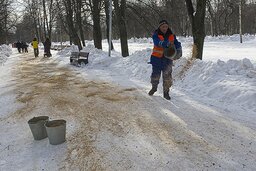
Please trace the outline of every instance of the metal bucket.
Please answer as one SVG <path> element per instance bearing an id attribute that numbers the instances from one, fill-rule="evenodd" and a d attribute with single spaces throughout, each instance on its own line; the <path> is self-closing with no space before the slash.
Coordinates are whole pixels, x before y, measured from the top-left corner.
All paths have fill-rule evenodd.
<path id="1" fill-rule="evenodd" d="M 39 117 L 34 117 L 28 121 L 28 123 L 34 138 L 34 140 L 39 140 L 43 139 L 47 137 L 47 134 L 45 126 L 44 126 L 47 120 L 48 122 L 49 118 L 48 116 L 37 116 Z"/>
<path id="2" fill-rule="evenodd" d="M 164 48 L 164 57 L 169 59 L 174 60 L 177 54 L 177 51 L 174 45 L 171 46 L 167 48 Z"/>
<path id="3" fill-rule="evenodd" d="M 53 145 L 61 144 L 61 143 L 65 142 L 66 138 L 65 140 L 66 134 L 66 121 L 64 120 L 53 120 L 51 121 L 47 121 L 45 124 L 46 129 L 49 140 L 49 143 Z"/>

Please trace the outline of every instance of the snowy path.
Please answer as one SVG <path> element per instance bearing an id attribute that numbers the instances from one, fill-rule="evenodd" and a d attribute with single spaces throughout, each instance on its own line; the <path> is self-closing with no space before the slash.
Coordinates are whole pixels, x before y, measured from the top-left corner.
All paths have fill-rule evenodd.
<path id="1" fill-rule="evenodd" d="M 178 96 L 170 102 L 158 96 L 150 97 L 143 90 L 131 88 L 119 87 L 106 82 L 86 80 L 80 77 L 78 71 L 73 71 L 65 67 L 58 67 L 52 59 L 34 58 L 30 55 L 17 55 L 12 57 L 12 73 L 7 73 L 6 78 L 8 87 L 1 86 L 1 98 L 9 98 L 8 101 L 13 103 L 13 109 L 5 109 L 5 105 L 0 108 L 7 114 L 1 114 L 0 125 L 1 132 L 0 149 L 0 170 L 134 170 L 238 170 L 256 170 L 256 131 L 230 118 L 221 110 L 201 104 L 185 96 Z M 53 119 L 67 119 L 67 141 L 63 144 L 55 146 L 49 145 L 48 140 L 34 141 L 28 126 L 27 121 L 34 116 L 46 115 Z M 17 58 L 18 62 L 13 62 Z"/>

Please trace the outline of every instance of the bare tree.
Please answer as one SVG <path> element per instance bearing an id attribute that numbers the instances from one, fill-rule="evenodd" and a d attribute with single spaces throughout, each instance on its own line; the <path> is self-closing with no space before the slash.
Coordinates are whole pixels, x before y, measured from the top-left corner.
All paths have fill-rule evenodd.
<path id="1" fill-rule="evenodd" d="M 163 10 L 162 15 L 160 16 L 164 16 L 164 19 L 166 19 L 170 21 L 170 25 L 172 29 L 175 33 L 176 34 L 183 35 L 187 35 L 185 34 L 189 31 L 187 29 L 189 28 L 187 20 L 188 20 L 187 13 L 186 9 L 186 5 L 185 1 L 175 0 L 162 0 Z"/>
<path id="2" fill-rule="evenodd" d="M 249 3 L 244 3 L 243 1 L 243 6 L 242 19 L 243 17 L 242 28 L 244 33 L 255 34 L 256 32 L 256 17 L 252 17 L 252 16 L 256 16 L 256 1 L 254 0 L 250 0 Z"/>
<path id="3" fill-rule="evenodd" d="M 152 33 L 155 28 L 158 24 L 159 19 L 164 15 L 161 13 L 161 9 L 157 6 L 155 1 L 151 0 L 149 2 L 141 0 L 139 0 L 135 2 L 127 1 L 127 11 L 126 9 L 127 17 L 127 27 L 128 33 L 134 37 L 134 36 L 143 37 L 151 36 Z"/>
<path id="4" fill-rule="evenodd" d="M 79 50 L 83 49 L 82 48 L 81 42 L 74 25 L 73 12 L 73 5 L 71 0 L 63 0 L 64 5 L 66 14 L 66 20 L 68 27 L 69 31 L 69 35 L 72 41 L 74 41 L 74 44 L 77 45 Z"/>
<path id="5" fill-rule="evenodd" d="M 82 1 L 80 0 L 75 0 L 73 1 L 74 5 L 75 12 L 76 22 L 80 35 L 80 36 L 83 46 L 85 46 L 84 35 L 82 20 Z"/>
<path id="6" fill-rule="evenodd" d="M 110 5 L 109 4 L 109 0 L 104 0 L 105 13 L 106 17 L 106 21 L 107 31 L 106 29 L 107 35 L 107 39 L 109 43 L 109 17 L 110 19 L 109 15 L 109 11 Z M 115 49 L 114 48 L 112 40 L 111 43 L 111 50 Z"/>
<path id="7" fill-rule="evenodd" d="M 202 38 L 199 37 L 206 34 L 214 36 L 225 35 L 238 34 L 240 29 L 239 24 L 239 4 L 240 0 L 207 0 L 203 1 L 197 0 L 186 1 L 174 0 L 115 0 L 114 7 L 113 28 L 112 34 L 114 39 L 121 38 L 122 53 L 125 57 L 128 53 L 128 48 L 125 49 L 127 39 L 134 37 L 149 37 L 157 26 L 160 19 L 167 19 L 176 35 L 194 35 L 195 49 L 199 49 L 203 44 Z M 36 36 L 39 40 L 43 40 L 45 36 L 52 37 L 52 33 L 55 40 L 62 35 L 63 40 L 71 39 L 75 44 L 79 44 L 78 38 L 82 41 L 83 47 L 85 44 L 84 39 L 93 39 L 95 43 L 95 47 L 101 49 L 102 47 L 102 35 L 107 36 L 108 32 L 108 18 L 108 0 L 44 0 L 40 1 L 36 0 L 23 0 L 22 4 L 27 7 L 23 12 L 23 16 L 19 18 L 20 23 L 16 23 L 15 10 L 12 10 L 10 4 L 15 0 L 0 0 L 0 43 L 8 41 L 11 30 L 17 30 L 16 38 L 27 39 Z M 242 17 L 243 21 L 241 27 L 244 33 L 255 34 L 256 30 L 256 18 L 251 16 L 256 16 L 256 5 L 255 0 L 243 0 L 243 6 Z M 202 3 L 207 4 L 207 11 L 203 11 L 199 10 Z M 64 4 L 70 1 L 70 6 L 71 12 L 67 12 L 66 6 Z M 28 30 L 26 24 L 31 25 Z M 11 29 L 16 25 L 17 29 Z M 69 25 L 71 20 L 73 26 Z M 21 30 L 26 28 L 27 31 Z M 105 12 L 101 11 L 105 8 Z M 204 21 L 204 26 L 201 25 Z"/>
<path id="8" fill-rule="evenodd" d="M 23 21 L 15 25 L 16 29 L 16 36 L 15 40 L 22 40 L 26 42 L 28 42 L 32 41 L 32 40 L 35 36 L 35 31 L 37 30 L 33 29 L 35 28 L 30 26 L 34 26 L 30 24 L 32 23 L 33 24 L 34 20 L 29 13 L 25 13 L 23 16 L 22 20 Z"/>
<path id="9" fill-rule="evenodd" d="M 9 16 L 8 11 L 8 7 L 10 6 L 10 2 L 9 1 L 1 0 L 0 3 L 0 44 L 6 43 L 7 41 L 7 26 L 8 14 Z"/>
<path id="10" fill-rule="evenodd" d="M 38 17 L 38 12 L 39 4 L 34 0 L 30 0 L 32 1 L 27 0 L 26 4 L 27 2 L 26 10 L 27 10 L 30 17 L 32 18 L 33 22 L 31 24 L 33 29 L 31 30 L 34 34 L 33 37 L 37 37 L 39 40 L 40 35 L 39 37 L 39 29 L 40 29 L 38 21 L 39 15 Z"/>
<path id="11" fill-rule="evenodd" d="M 116 18 L 118 25 L 119 33 L 120 37 L 121 45 L 122 56 L 124 57 L 129 56 L 127 37 L 126 23 L 125 18 L 126 1 L 127 0 L 121 0 L 120 5 L 118 0 L 114 0 L 114 6 L 116 14 Z"/>
<path id="12" fill-rule="evenodd" d="M 100 0 L 89 0 L 89 6 L 90 4 L 91 11 L 93 22 L 93 34 L 94 44 L 97 49 L 102 49 L 102 35 L 100 21 L 100 14 L 102 5 L 102 1 Z"/>
<path id="13" fill-rule="evenodd" d="M 57 8 L 56 5 L 53 0 L 44 0 L 42 1 L 43 11 L 43 21 L 44 35 L 45 37 L 49 37 L 50 41 L 51 40 L 52 34 L 52 30 L 53 24 L 55 21 L 57 12 L 56 11 Z"/>
<path id="14" fill-rule="evenodd" d="M 191 55 L 195 58 L 201 59 L 202 61 L 203 51 L 204 42 L 205 34 L 205 26 L 204 22 L 205 20 L 206 2 L 205 0 L 197 0 L 196 3 L 196 11 L 195 8 L 194 8 L 191 0 L 186 0 L 186 3 L 189 17 L 192 27 L 192 31 L 194 44 L 193 49 L 193 55 Z"/>

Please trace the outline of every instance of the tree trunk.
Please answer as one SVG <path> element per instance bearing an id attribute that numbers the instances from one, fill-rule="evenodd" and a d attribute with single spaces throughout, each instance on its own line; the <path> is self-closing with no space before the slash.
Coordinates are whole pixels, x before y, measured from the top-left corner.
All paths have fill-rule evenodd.
<path id="1" fill-rule="evenodd" d="M 77 6 L 76 13 L 77 22 L 78 26 L 80 35 L 83 46 L 85 47 L 84 35 L 82 23 L 81 11 L 82 7 L 82 1 L 80 0 L 76 0 L 76 6 L 77 4 L 76 8 Z"/>
<path id="2" fill-rule="evenodd" d="M 105 12 L 106 18 L 107 32 L 107 38 L 109 44 L 109 6 L 110 8 L 109 4 L 109 0 L 105 0 Z M 112 40 L 111 43 L 111 50 L 115 49 L 114 48 Z"/>
<path id="3" fill-rule="evenodd" d="M 114 5 L 116 13 L 117 20 L 118 24 L 119 33 L 121 42 L 121 46 L 122 56 L 125 57 L 129 56 L 128 46 L 127 37 L 127 33 L 125 19 L 125 12 L 126 4 L 126 0 L 121 0 L 121 2 L 120 7 L 118 0 L 114 0 Z"/>
<path id="4" fill-rule="evenodd" d="M 35 31 L 35 35 L 32 36 L 35 37 L 39 38 L 39 34 L 37 26 L 37 22 L 35 18 L 33 20 L 34 22 L 33 23 Z M 20 40 L 20 37 L 19 38 Z"/>
<path id="5" fill-rule="evenodd" d="M 71 2 L 72 1 L 68 0 L 63 1 L 65 2 L 66 13 L 67 13 L 66 17 L 69 30 L 70 38 L 74 43 L 76 45 L 77 45 L 79 50 L 82 50 L 82 46 L 80 40 L 80 39 L 74 26 L 73 18 L 72 15 L 73 17 L 73 12 L 71 4 Z"/>
<path id="6" fill-rule="evenodd" d="M 100 49 L 102 49 L 102 36 L 100 22 L 100 14 L 101 0 L 93 0 L 92 3 L 90 1 L 91 12 L 92 10 L 93 24 L 93 36 L 95 48 Z"/>
<path id="7" fill-rule="evenodd" d="M 44 38 L 46 38 L 48 33 L 47 34 L 48 28 L 48 21 L 47 17 L 48 19 L 46 12 L 46 7 L 45 0 L 43 0 L 43 22 L 44 34 Z"/>
<path id="8" fill-rule="evenodd" d="M 206 1 L 204 0 L 197 0 L 196 9 L 196 11 L 195 11 L 191 0 L 186 0 L 186 2 L 188 13 L 192 27 L 192 32 L 194 43 L 193 48 L 193 52 L 192 57 L 197 58 L 202 60 L 203 52 L 204 41 L 205 35 L 205 23 L 204 25 L 206 6 Z"/>
<path id="9" fill-rule="evenodd" d="M 239 31 L 240 39 L 240 43 L 243 43 L 242 38 L 242 0 L 240 0 L 239 9 Z"/>
<path id="10" fill-rule="evenodd" d="M 207 4 L 208 10 L 210 17 L 210 28 L 211 36 L 214 36 L 214 32 L 213 28 L 214 22 L 213 24 L 214 16 L 213 12 L 214 14 L 214 12 L 210 2 L 210 0 L 207 0 Z"/>
<path id="11" fill-rule="evenodd" d="M 102 36 L 100 24 L 100 17 L 98 13 L 98 15 L 94 14 L 93 17 L 93 34 L 94 44 L 97 49 L 102 49 Z"/>
<path id="12" fill-rule="evenodd" d="M 53 17 L 54 19 L 53 14 L 53 0 L 50 0 L 49 13 L 49 21 L 48 25 L 49 23 L 48 32 L 48 36 L 51 41 L 52 35 L 52 31 Z M 56 18 L 56 15 L 55 16 Z"/>
<path id="13" fill-rule="evenodd" d="M 124 20 L 123 19 L 119 21 L 120 37 L 121 42 L 121 46 L 122 56 L 124 57 L 129 56 L 128 44 L 127 37 L 126 25 Z"/>
<path id="14" fill-rule="evenodd" d="M 43 40 L 42 28 L 40 27 L 42 27 L 42 23 L 41 22 L 43 21 L 40 21 L 40 16 L 38 16 L 38 31 L 39 35 L 38 39 L 39 43 L 40 41 L 44 41 Z"/>

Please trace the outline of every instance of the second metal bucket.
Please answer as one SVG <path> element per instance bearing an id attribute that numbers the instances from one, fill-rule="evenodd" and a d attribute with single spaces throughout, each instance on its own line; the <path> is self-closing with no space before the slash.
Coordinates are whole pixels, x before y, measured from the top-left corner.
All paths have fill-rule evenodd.
<path id="1" fill-rule="evenodd" d="M 65 140 L 66 134 L 66 121 L 64 120 L 53 120 L 51 121 L 47 121 L 45 124 L 46 129 L 49 140 L 49 143 L 53 145 L 61 144 L 61 143 L 65 142 L 66 138 Z"/>

